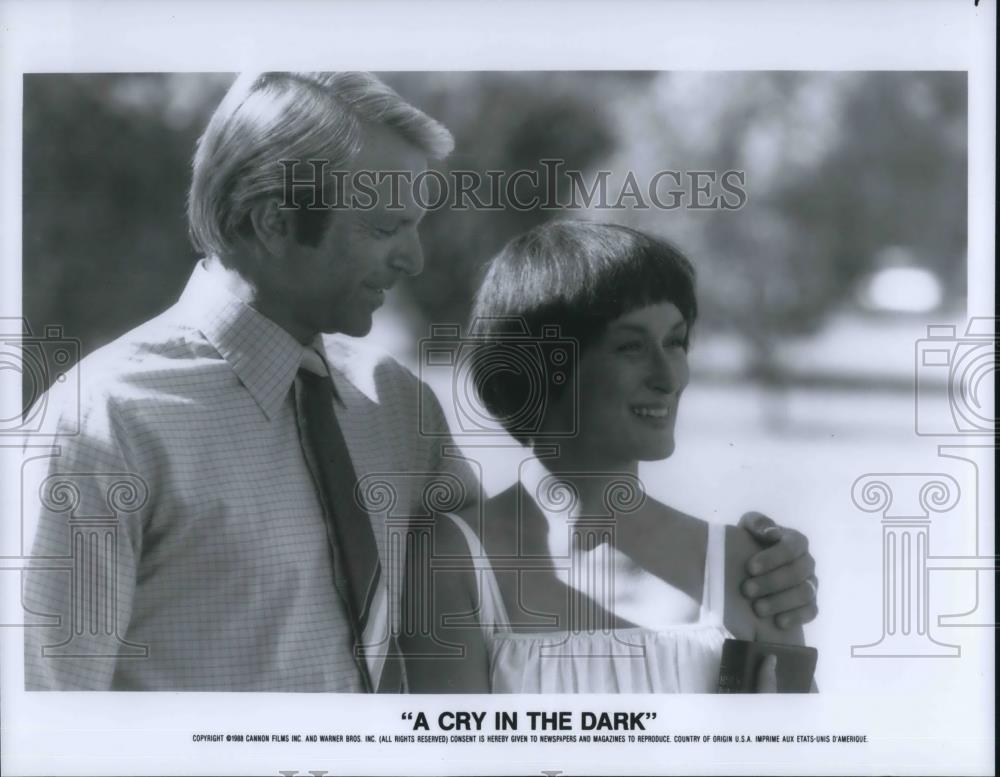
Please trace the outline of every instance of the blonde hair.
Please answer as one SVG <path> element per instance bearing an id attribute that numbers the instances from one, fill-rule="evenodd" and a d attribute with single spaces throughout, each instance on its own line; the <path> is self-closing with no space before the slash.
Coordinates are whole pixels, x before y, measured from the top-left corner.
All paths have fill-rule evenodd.
<path id="1" fill-rule="evenodd" d="M 328 160 L 333 169 L 351 162 L 363 145 L 365 124 L 384 125 L 434 159 L 445 158 L 455 146 L 452 135 L 444 126 L 402 99 L 396 92 L 368 72 L 266 72 L 239 75 L 219 105 L 199 140 L 194 157 L 187 210 L 190 236 L 196 248 L 208 255 L 227 255 L 254 202 L 264 196 L 281 196 L 285 173 L 278 160 Z"/>

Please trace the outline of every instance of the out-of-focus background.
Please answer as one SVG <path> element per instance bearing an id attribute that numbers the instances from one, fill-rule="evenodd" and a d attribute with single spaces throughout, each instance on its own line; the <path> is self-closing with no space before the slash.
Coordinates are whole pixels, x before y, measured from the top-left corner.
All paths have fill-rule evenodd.
<path id="1" fill-rule="evenodd" d="M 881 628 L 880 530 L 877 517 L 860 513 L 851 501 L 851 484 L 863 472 L 949 470 L 937 457 L 933 439 L 916 436 L 915 382 L 920 380 L 933 427 L 949 433 L 949 367 L 916 366 L 915 356 L 928 325 L 963 322 L 966 287 L 967 98 L 964 72 L 468 73 L 383 73 L 401 94 L 449 127 L 457 139 L 451 169 L 539 169 L 541 159 L 558 158 L 579 171 L 613 170 L 613 183 L 630 170 L 643 182 L 659 170 L 745 170 L 748 201 L 740 210 L 595 210 L 571 215 L 632 224 L 672 239 L 698 267 L 700 316 L 695 332 L 691 383 L 681 407 L 677 452 L 668 460 L 642 467 L 650 494 L 708 519 L 735 521 L 744 510 L 759 509 L 809 534 L 819 566 L 822 616 L 806 630 L 810 642 L 821 646 L 820 685 L 864 689 L 875 671 L 881 686 L 897 681 L 870 664 L 844 671 L 850 644 L 873 641 Z M 194 143 L 233 77 L 219 74 L 29 75 L 24 86 L 23 312 L 36 329 L 56 323 L 88 353 L 173 303 L 197 258 L 187 240 L 184 206 Z M 370 336 L 419 372 L 418 343 L 432 323 L 465 322 L 483 264 L 513 235 L 565 211 L 486 211 L 430 212 L 421 228 L 427 266 L 421 276 L 394 289 Z M 483 458 L 485 487 L 492 492 L 510 482 L 522 452 L 509 450 Z M 960 526 L 940 552 L 971 553 L 975 526 Z M 448 379 L 427 373 L 453 422 L 457 413 Z M 967 346 L 961 324 L 945 349 Z"/>
<path id="2" fill-rule="evenodd" d="M 886 385 L 901 376 L 873 369 L 857 348 L 881 351 L 878 332 L 892 332 L 902 322 L 961 311 L 965 289 L 966 167 L 966 85 L 963 73 L 629 73 L 408 73 L 382 74 L 401 94 L 450 127 L 458 143 L 448 166 L 457 169 L 540 169 L 539 159 L 562 158 L 569 170 L 613 170 L 617 183 L 628 169 L 643 183 L 658 170 L 746 171 L 747 205 L 740 210 L 632 209 L 591 212 L 593 218 L 631 223 L 673 239 L 694 259 L 700 273 L 698 344 L 718 378 L 739 376 L 780 384 L 791 372 L 835 366 L 841 383 L 854 379 Z M 173 301 L 196 258 L 187 240 L 184 204 L 194 143 L 232 78 L 229 74 L 29 75 L 24 88 L 24 309 L 31 321 L 61 323 L 91 351 Z M 421 232 L 428 264 L 421 275 L 406 286 L 381 316 L 428 321 L 465 321 L 481 267 L 510 237 L 564 211 L 507 209 L 487 212 L 440 210 L 429 215 Z M 804 352 L 778 347 L 792 339 L 810 341 Z M 415 354 L 414 344 L 392 343 L 394 351 Z"/>

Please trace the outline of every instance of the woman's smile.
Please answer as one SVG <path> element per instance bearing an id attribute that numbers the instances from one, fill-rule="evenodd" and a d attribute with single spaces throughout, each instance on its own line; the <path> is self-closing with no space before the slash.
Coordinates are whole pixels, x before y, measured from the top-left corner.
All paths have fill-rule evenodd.
<path id="1" fill-rule="evenodd" d="M 669 416 L 671 412 L 671 408 L 666 405 L 633 405 L 629 408 L 633 414 L 645 420 L 658 421 L 665 421 Z"/>

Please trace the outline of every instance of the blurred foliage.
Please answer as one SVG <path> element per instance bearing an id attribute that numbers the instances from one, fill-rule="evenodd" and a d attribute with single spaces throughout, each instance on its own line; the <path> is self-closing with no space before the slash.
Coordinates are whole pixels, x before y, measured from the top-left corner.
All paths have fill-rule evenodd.
<path id="1" fill-rule="evenodd" d="M 965 293 L 966 163 L 966 82 L 962 73 L 698 73 L 556 72 L 548 73 L 389 73 L 382 76 L 408 99 L 447 125 L 456 136 L 456 152 L 447 164 L 450 169 L 538 169 L 542 158 L 565 159 L 567 169 L 633 171 L 642 182 L 659 170 L 746 170 L 749 201 L 742 210 L 613 210 L 575 215 L 635 224 L 677 241 L 698 265 L 703 325 L 741 333 L 765 361 L 775 336 L 818 329 L 829 312 L 849 303 L 858 280 L 874 270 L 886 248 L 903 247 L 914 263 L 936 271 L 952 304 Z M 168 306 L 177 296 L 196 258 L 187 238 L 184 208 L 194 142 L 233 77 L 219 74 L 117 75 L 28 75 L 24 84 L 23 247 L 24 313 L 36 327 L 59 322 L 90 351 Z M 484 264 L 513 235 L 566 211 L 449 211 L 429 213 L 422 228 L 427 268 L 407 289 L 428 321 L 465 320 Z"/>
<path id="2" fill-rule="evenodd" d="M 966 292 L 967 100 L 965 74 L 926 72 L 829 73 L 751 72 L 743 73 L 660 73 L 645 102 L 623 101 L 617 105 L 622 142 L 610 165 L 614 169 L 745 170 L 748 202 L 741 210 L 631 210 L 622 219 L 675 240 L 690 254 L 699 272 L 700 327 L 729 329 L 744 337 L 758 379 L 777 382 L 774 345 L 780 336 L 816 332 L 832 312 L 852 304 L 856 285 L 878 270 L 886 253 L 906 256 L 913 265 L 932 270 L 943 286 L 945 305 L 956 306 Z"/>
<path id="3" fill-rule="evenodd" d="M 442 121 L 454 134 L 457 148 L 448 161 L 448 168 L 483 173 L 488 170 L 533 170 L 542 175 L 541 159 L 564 159 L 568 170 L 587 170 L 599 166 L 615 149 L 617 140 L 611 118 L 602 106 L 602 95 L 633 87 L 636 81 L 649 81 L 649 75 L 624 73 L 586 74 L 566 73 L 474 73 L 436 74 L 432 79 L 423 74 L 385 74 L 386 81 L 426 112 Z M 552 210 L 503 208 L 498 210 L 437 210 L 426 216 L 421 231 L 426 260 L 424 272 L 409 283 L 425 316 L 432 321 L 465 322 L 484 266 L 508 240 L 556 215 Z"/>
<path id="4" fill-rule="evenodd" d="M 187 236 L 185 207 L 190 161 L 198 135 L 232 78 L 224 76 L 101 75 L 25 75 L 23 126 L 23 274 L 24 314 L 37 332 L 47 324 L 61 324 L 68 336 L 81 338 L 84 354 L 100 346 L 169 306 L 179 294 L 197 258 Z"/>

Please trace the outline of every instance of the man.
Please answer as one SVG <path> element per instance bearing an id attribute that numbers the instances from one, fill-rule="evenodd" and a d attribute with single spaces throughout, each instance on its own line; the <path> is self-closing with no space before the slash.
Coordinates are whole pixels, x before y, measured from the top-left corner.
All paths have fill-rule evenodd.
<path id="1" fill-rule="evenodd" d="M 389 171 L 414 177 L 453 148 L 450 133 L 369 74 L 266 73 L 239 77 L 211 119 L 195 154 L 188 212 L 192 240 L 204 254 L 176 305 L 80 362 L 80 434 L 62 437 L 43 488 L 33 555 L 74 559 L 72 581 L 63 571 L 35 570 L 26 575 L 24 606 L 34 613 L 60 616 L 59 626 L 26 630 L 27 689 L 216 690 L 363 692 L 406 690 L 393 639 L 402 569 L 389 537 L 397 515 L 417 515 L 428 478 L 445 478 L 470 500 L 478 488 L 468 464 L 444 455 L 441 437 L 419 433 L 431 426 L 447 431 L 441 410 L 405 368 L 354 339 L 367 334 L 388 287 L 423 268 L 417 228 L 424 213 L 405 186 L 390 194 L 383 184 L 372 208 L 325 208 L 296 195 L 288 208 L 284 160 L 323 160 L 336 172 Z M 756 558 L 759 603 L 798 623 L 814 615 L 812 562 L 800 533 L 771 528 L 778 541 Z M 80 533 L 78 517 L 108 515 L 110 505 L 119 517 L 113 536 Z M 343 205 L 352 193 L 348 182 L 336 199 Z M 131 501 L 120 499 L 121 482 L 129 484 Z M 376 503 L 389 488 L 391 505 Z"/>

